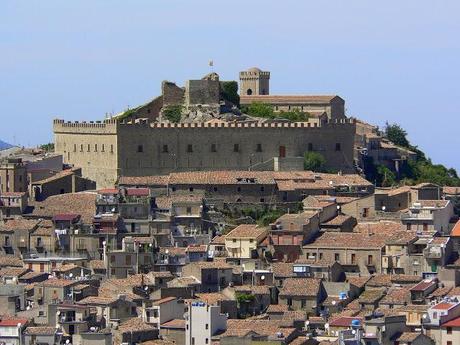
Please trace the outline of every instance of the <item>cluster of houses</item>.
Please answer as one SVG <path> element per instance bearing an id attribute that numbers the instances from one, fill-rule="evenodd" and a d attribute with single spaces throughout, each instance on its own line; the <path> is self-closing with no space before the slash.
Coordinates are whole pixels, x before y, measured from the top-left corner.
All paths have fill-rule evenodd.
<path id="1" fill-rule="evenodd" d="M 174 173 L 164 176 L 122 177 L 115 188 L 58 194 L 41 199 L 27 197 L 27 190 L 0 193 L 0 344 L 28 345 L 43 344 L 105 345 L 114 344 L 180 345 L 283 344 L 306 345 L 347 344 L 451 345 L 460 344 L 460 223 L 456 214 L 456 204 L 460 189 L 425 183 L 420 185 L 378 189 L 358 175 L 327 174 L 304 171 L 284 172 L 223 171 Z M 264 217 L 249 216 L 259 213 Z"/>

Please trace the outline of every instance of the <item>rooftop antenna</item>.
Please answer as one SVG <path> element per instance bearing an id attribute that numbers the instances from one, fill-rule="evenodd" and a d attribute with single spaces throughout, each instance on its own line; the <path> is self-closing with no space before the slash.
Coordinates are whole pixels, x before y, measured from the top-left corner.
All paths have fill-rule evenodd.
<path id="1" fill-rule="evenodd" d="M 213 66 L 214 66 L 213 60 L 209 60 L 208 64 L 211 70 L 211 72 L 214 72 Z"/>

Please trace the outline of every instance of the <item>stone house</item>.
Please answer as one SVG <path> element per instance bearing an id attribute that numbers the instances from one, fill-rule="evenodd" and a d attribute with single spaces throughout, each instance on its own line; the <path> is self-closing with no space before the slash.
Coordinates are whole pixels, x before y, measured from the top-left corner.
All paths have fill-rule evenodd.
<path id="1" fill-rule="evenodd" d="M 197 262 L 188 264 L 183 267 L 182 272 L 182 277 L 193 277 L 197 279 L 201 282 L 201 292 L 215 292 L 223 289 L 229 285 L 232 281 L 232 275 L 233 267 L 225 262 L 213 261 L 215 262 Z"/>
<path id="2" fill-rule="evenodd" d="M 129 300 L 125 294 L 118 294 L 120 295 L 108 296 L 89 296 L 76 303 L 83 306 L 95 308 L 96 314 L 104 319 L 106 324 L 105 327 L 112 327 L 120 325 L 124 321 L 136 316 L 136 303 Z"/>
<path id="3" fill-rule="evenodd" d="M 442 195 L 442 187 L 436 184 L 425 182 L 426 183 L 421 183 L 411 187 L 411 194 L 412 194 L 411 198 L 412 202 L 415 202 L 423 200 L 440 200 Z"/>
<path id="4" fill-rule="evenodd" d="M 252 300 L 247 301 L 238 303 L 238 311 L 240 315 L 256 315 L 260 314 L 270 305 L 271 299 L 271 292 L 269 286 L 263 285 L 244 285 L 240 286 L 229 287 L 224 290 L 223 294 L 228 296 L 237 301 L 239 296 L 251 296 Z"/>
<path id="5" fill-rule="evenodd" d="M 372 344 L 393 345 L 394 343 L 394 339 L 402 334 L 406 329 L 406 321 L 404 315 L 399 315 L 389 312 L 388 313 L 376 312 L 365 316 L 363 323 L 364 332 L 363 339 L 366 343 Z"/>
<path id="6" fill-rule="evenodd" d="M 453 204 L 448 200 L 419 200 L 418 202 L 414 202 L 409 208 L 409 212 L 401 215 L 401 221 L 408 230 L 412 230 L 420 232 L 428 232 L 433 233 L 438 232 L 445 235 L 449 234 L 450 230 L 450 222 L 454 215 Z"/>
<path id="7" fill-rule="evenodd" d="M 23 334 L 24 330 L 30 323 L 29 319 L 24 318 L 12 317 L 13 318 L 0 319 L 0 343 L 4 343 L 10 345 L 21 345 L 23 342 Z"/>
<path id="8" fill-rule="evenodd" d="M 38 344 L 49 345 L 53 345 L 61 342 L 61 338 L 56 328 L 51 326 L 28 326 L 24 331 L 24 345 L 31 345 Z"/>
<path id="9" fill-rule="evenodd" d="M 417 332 L 404 332 L 395 340 L 401 345 L 434 345 L 435 343 L 433 339 L 424 334 Z"/>
<path id="10" fill-rule="evenodd" d="M 30 219 L 18 218 L 16 219 L 11 219 L 3 221 L 0 221 L 0 244 L 3 254 L 13 254 L 17 255 L 21 253 L 27 253 L 30 248 L 30 234 L 38 228 L 40 221 Z"/>
<path id="11" fill-rule="evenodd" d="M 183 266 L 188 263 L 188 257 L 186 252 L 186 248 L 180 247 L 160 247 L 158 255 L 154 265 L 154 271 L 168 271 L 174 274 L 179 274 L 182 270 Z"/>
<path id="12" fill-rule="evenodd" d="M 438 285 L 437 280 L 433 279 L 435 280 L 426 279 L 413 286 L 410 290 L 412 303 L 417 304 L 423 304 L 425 303 L 428 296 L 437 289 Z"/>
<path id="13" fill-rule="evenodd" d="M 389 237 L 385 242 L 385 253 L 382 257 L 382 268 L 386 274 L 412 274 L 416 275 L 422 273 L 423 255 L 422 248 L 415 244 L 419 238 L 414 231 L 407 231 L 405 232 L 397 232 Z"/>
<path id="14" fill-rule="evenodd" d="M 320 260 L 324 259 L 330 261 L 335 261 L 339 262 L 346 272 L 357 272 L 365 275 L 381 272 L 381 261 L 387 235 L 379 233 L 341 233 L 325 232 L 312 243 L 303 246 L 303 251 L 305 258 L 316 258 Z"/>
<path id="15" fill-rule="evenodd" d="M 40 305 L 44 304 L 48 304 L 55 303 L 61 301 L 70 300 L 73 295 L 72 288 L 80 282 L 75 280 L 61 279 L 49 279 L 39 283 L 34 286 L 34 300 Z"/>
<path id="16" fill-rule="evenodd" d="M 225 245 L 229 258 L 244 259 L 253 259 L 258 258 L 257 246 L 267 237 L 268 232 L 266 228 L 250 224 L 243 224 L 238 226 L 227 234 L 225 237 Z"/>
<path id="17" fill-rule="evenodd" d="M 376 189 L 375 194 L 375 206 L 376 210 L 387 212 L 396 212 L 404 210 L 409 208 L 412 203 L 412 196 L 411 189 L 408 185 L 396 188 L 382 188 Z"/>
<path id="18" fill-rule="evenodd" d="M 159 300 L 153 301 L 145 301 L 143 309 L 143 318 L 144 322 L 151 324 L 156 328 L 159 328 L 163 324 L 174 319 L 178 319 L 182 318 L 184 313 L 185 307 L 183 299 L 179 299 L 175 297 L 166 297 Z"/>
<path id="19" fill-rule="evenodd" d="M 16 216 L 20 216 L 25 210 L 28 205 L 28 192 L 5 192 L 0 194 L 0 220 L 11 217 Z"/>
<path id="20" fill-rule="evenodd" d="M 270 243 L 273 251 L 272 256 L 279 261 L 289 262 L 293 262 L 300 257 L 302 245 L 313 239 L 319 231 L 319 216 L 317 212 L 313 211 L 305 211 L 298 214 L 286 214 L 277 219 L 273 224 L 270 224 L 269 231 Z"/>
<path id="21" fill-rule="evenodd" d="M 50 254 L 54 254 L 58 248 L 57 243 L 57 238 L 54 227 L 53 223 L 49 220 L 43 220 L 39 225 L 35 231 L 30 234 L 30 250 L 34 252 L 42 254 L 46 253 Z"/>
<path id="22" fill-rule="evenodd" d="M 138 344 L 150 340 L 158 339 L 159 330 L 151 325 L 144 322 L 138 317 L 133 317 L 126 320 L 121 323 L 115 333 L 121 341 L 121 343 L 132 345 Z"/>
<path id="23" fill-rule="evenodd" d="M 283 286 L 280 289 L 278 298 L 280 304 L 285 304 L 294 310 L 304 310 L 311 315 L 317 315 L 319 311 L 321 302 L 326 298 L 325 290 L 320 279 L 312 278 L 287 278 L 284 282 Z"/>

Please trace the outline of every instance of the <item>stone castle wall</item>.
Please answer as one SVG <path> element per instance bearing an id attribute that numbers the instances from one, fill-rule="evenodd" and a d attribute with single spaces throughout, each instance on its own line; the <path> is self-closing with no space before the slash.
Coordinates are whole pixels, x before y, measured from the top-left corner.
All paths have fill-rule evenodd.
<path id="1" fill-rule="evenodd" d="M 55 120 L 53 124 L 53 128 L 55 139 L 55 151 L 63 155 L 64 163 L 71 164 L 82 169 L 82 176 L 86 177 L 97 182 L 98 187 L 112 186 L 116 181 L 119 175 L 118 166 L 118 158 L 119 152 L 117 142 L 118 129 L 118 124 L 116 120 L 109 120 L 94 122 L 66 122 L 62 120 Z"/>
<path id="2" fill-rule="evenodd" d="M 314 124 L 298 123 L 247 124 L 237 123 L 209 124 L 202 123 L 178 124 L 120 123 L 110 120 L 103 123 L 67 123 L 57 119 L 54 124 L 56 152 L 63 154 L 66 163 L 81 167 L 83 176 L 96 180 L 99 188 L 111 186 L 118 176 L 136 176 L 166 174 L 175 171 L 218 170 L 246 170 L 252 166 L 270 160 L 283 154 L 287 157 L 299 157 L 309 150 L 320 152 L 326 159 L 328 168 L 353 173 L 353 147 L 355 131 L 355 120 L 331 121 L 321 127 Z"/>

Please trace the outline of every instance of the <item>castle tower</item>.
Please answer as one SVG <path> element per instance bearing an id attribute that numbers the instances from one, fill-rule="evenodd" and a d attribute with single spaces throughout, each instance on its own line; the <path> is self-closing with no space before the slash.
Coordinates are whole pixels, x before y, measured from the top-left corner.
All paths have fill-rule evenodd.
<path id="1" fill-rule="evenodd" d="M 240 72 L 239 76 L 240 78 L 240 95 L 269 95 L 269 86 L 270 72 L 261 70 L 258 68 L 254 67 L 244 71 Z"/>

